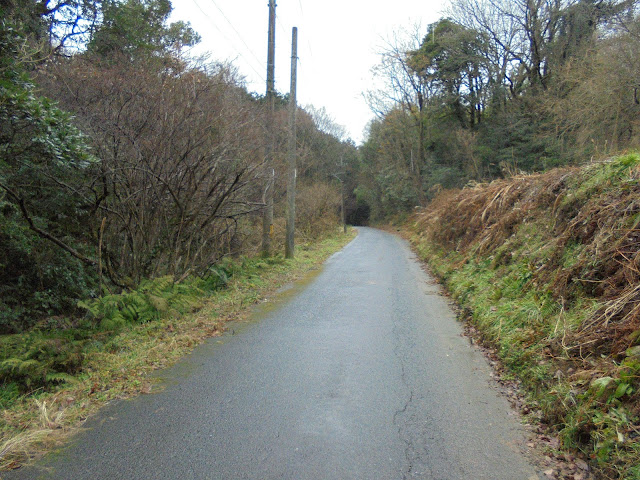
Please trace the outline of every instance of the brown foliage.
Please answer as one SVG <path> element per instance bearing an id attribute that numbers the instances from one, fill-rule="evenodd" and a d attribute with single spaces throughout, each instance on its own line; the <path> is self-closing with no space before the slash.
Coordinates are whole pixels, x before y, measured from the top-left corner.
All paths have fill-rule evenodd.
<path id="1" fill-rule="evenodd" d="M 543 101 L 544 106 L 557 136 L 569 140 L 576 154 L 609 154 L 624 148 L 635 148 L 639 145 L 640 117 L 640 100 L 638 94 L 638 77 L 640 73 L 640 38 L 636 35 L 624 34 L 603 40 L 591 49 L 567 62 L 559 71 L 555 82 Z"/>
<path id="2" fill-rule="evenodd" d="M 208 71 L 185 68 L 178 62 L 160 67 L 157 61 L 132 63 L 122 58 L 94 59 L 77 58 L 51 66 L 41 77 L 41 82 L 64 106 L 75 113 L 84 131 L 90 135 L 97 155 L 101 161 L 93 181 L 97 210 L 93 236 L 103 245 L 102 254 L 106 268 L 125 283 L 143 278 L 169 274 L 179 277 L 206 267 L 233 248 L 238 218 L 256 209 L 259 197 L 254 180 L 262 160 L 262 135 L 259 111 L 249 101 L 228 68 L 218 65 L 208 66 Z M 104 230 L 97 229 L 104 219 Z"/>
<path id="3" fill-rule="evenodd" d="M 582 168 L 568 168 L 472 186 L 461 190 L 443 192 L 415 218 L 417 229 L 431 241 L 447 249 L 457 250 L 467 260 L 473 255 L 488 257 L 494 255 L 499 247 L 517 247 L 515 236 L 523 224 L 537 224 L 541 229 L 536 233 L 541 237 L 546 258 L 542 264 L 535 266 L 531 284 L 547 290 L 561 303 L 571 302 L 579 294 L 600 300 L 603 306 L 563 343 L 577 355 L 581 345 L 593 352 L 616 355 L 623 352 L 634 343 L 630 335 L 640 329 L 640 169 L 637 165 L 626 170 L 622 179 L 594 182 L 593 187 L 579 188 L 608 166 L 603 164 Z M 566 268 L 564 260 L 571 246 L 578 246 L 577 255 Z M 522 236 L 516 241 L 526 242 Z"/>
<path id="4" fill-rule="evenodd" d="M 296 231 L 303 239 L 312 239 L 321 237 L 331 231 L 334 231 L 339 221 L 340 197 L 336 187 L 326 183 L 317 182 L 312 184 L 303 184 L 298 186 L 296 209 Z"/>
<path id="5" fill-rule="evenodd" d="M 564 185 L 564 179 L 577 169 L 564 169 L 542 174 L 520 176 L 505 180 L 497 180 L 487 184 L 475 184 L 461 190 L 447 190 L 439 194 L 423 213 L 418 215 L 418 223 L 427 233 L 430 239 L 443 246 L 465 253 L 472 247 L 477 249 L 480 254 L 490 252 L 505 242 L 514 232 L 518 225 L 540 214 L 540 210 L 552 206 Z"/>

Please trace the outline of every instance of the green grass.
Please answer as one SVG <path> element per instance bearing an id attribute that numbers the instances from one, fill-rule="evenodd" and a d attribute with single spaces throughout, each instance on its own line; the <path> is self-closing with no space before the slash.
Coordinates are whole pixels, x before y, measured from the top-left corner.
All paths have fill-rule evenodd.
<path id="1" fill-rule="evenodd" d="M 562 368 L 563 351 L 551 353 L 549 347 L 554 341 L 562 345 L 562 336 L 579 325 L 599 306 L 595 300 L 584 298 L 577 299 L 570 309 L 566 310 L 546 292 L 547 285 L 532 285 L 531 265 L 525 260 L 512 261 L 508 266 L 495 266 L 491 258 L 472 258 L 461 265 L 459 253 L 446 253 L 436 247 L 419 243 L 416 249 L 444 282 L 453 296 L 469 315 L 467 319 L 482 333 L 483 340 L 495 348 L 503 364 L 511 374 L 522 381 L 533 410 L 540 410 L 543 414 L 542 421 L 553 426 L 558 432 L 566 450 L 580 450 L 597 465 L 608 472 L 617 472 L 618 478 L 640 480 L 637 462 L 640 457 L 640 449 L 637 443 L 630 443 L 627 434 L 621 434 L 632 426 L 631 416 L 623 402 L 636 393 L 640 364 L 622 365 L 616 375 L 599 387 L 592 387 L 590 382 L 555 377 L 556 371 Z M 514 257 L 523 258 L 516 248 Z"/>
<path id="2" fill-rule="evenodd" d="M 592 165 L 584 170 L 584 176 L 580 181 L 575 183 L 573 189 L 577 195 L 586 193 L 589 194 L 608 187 L 618 188 L 622 182 L 623 185 L 629 177 L 629 170 L 634 167 L 640 164 L 640 154 L 634 153 L 625 155 L 614 158 L 609 161 Z"/>
<path id="3" fill-rule="evenodd" d="M 419 256 L 427 262 L 462 308 L 466 320 L 474 325 L 486 343 L 494 348 L 510 375 L 521 380 L 532 411 L 541 412 L 541 421 L 551 427 L 561 440 L 562 448 L 569 451 L 580 451 L 605 478 L 640 480 L 640 452 L 637 407 L 640 403 L 640 361 L 639 357 L 604 358 L 585 352 L 585 366 L 576 361 L 576 351 L 568 351 L 564 340 L 604 305 L 605 299 L 591 297 L 580 281 L 581 273 L 597 266 L 586 245 L 571 237 L 564 244 L 558 243 L 559 235 L 555 223 L 602 199 L 615 198 L 621 190 L 634 183 L 629 170 L 640 165 L 640 155 L 632 154 L 588 167 L 569 179 L 567 191 L 557 201 L 558 216 L 550 211 L 530 211 L 511 236 L 493 250 L 481 254 L 475 245 L 462 252 L 451 251 L 427 240 L 430 236 L 416 230 L 407 232 Z M 568 297 L 558 296 L 557 280 L 570 271 Z M 628 226 L 637 228 L 639 215 L 620 218 Z"/>
<path id="4" fill-rule="evenodd" d="M 53 323 L 75 325 L 61 329 L 41 329 L 23 334 L 0 337 L 0 407 L 4 410 L 0 428 L 0 468 L 12 468 L 63 442 L 87 417 L 109 401 L 150 392 L 153 387 L 148 376 L 151 371 L 172 364 L 207 338 L 222 333 L 228 320 L 240 320 L 248 315 L 252 306 L 271 296 L 281 287 L 306 275 L 354 238 L 356 231 L 351 229 L 347 235 L 336 234 L 320 242 L 296 246 L 296 258 L 288 261 L 280 255 L 269 258 L 242 258 L 223 262 L 201 278 L 193 278 L 177 284 L 167 277 L 143 283 L 138 290 L 82 302 L 88 313 L 85 318 L 76 322 L 58 321 Z"/>

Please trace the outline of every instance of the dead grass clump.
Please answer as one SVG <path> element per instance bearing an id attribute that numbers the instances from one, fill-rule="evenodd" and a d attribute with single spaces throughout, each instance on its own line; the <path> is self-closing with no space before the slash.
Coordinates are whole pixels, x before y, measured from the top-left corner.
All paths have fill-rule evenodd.
<path id="1" fill-rule="evenodd" d="M 572 220 L 563 227 L 555 248 L 556 258 L 569 243 L 584 245 L 581 253 L 571 268 L 566 270 L 559 269 L 556 273 L 552 288 L 557 297 L 568 297 L 575 293 L 570 291 L 577 289 L 602 302 L 603 306 L 593 317 L 583 323 L 577 331 L 570 334 L 568 340 L 577 347 L 589 345 L 589 349 L 593 354 L 619 355 L 637 341 L 629 336 L 640 329 L 640 225 L 640 189 L 638 169 L 633 167 L 622 183 L 612 183 L 588 198 Z"/>
<path id="2" fill-rule="evenodd" d="M 505 180 L 499 180 L 486 184 L 477 184 L 460 190 L 446 191 L 437 196 L 427 208 L 417 215 L 416 227 L 425 230 L 429 239 L 443 246 L 464 253 L 471 249 L 476 250 L 480 255 L 496 249 L 512 236 L 520 225 L 536 216 L 553 209 L 556 200 L 566 186 L 566 180 L 577 169 L 562 169 L 556 171 L 540 174 L 520 176 Z"/>
<path id="3" fill-rule="evenodd" d="M 583 296 L 601 301 L 604 307 L 563 339 L 563 347 L 584 356 L 585 347 L 592 354 L 619 355 L 639 340 L 634 335 L 640 328 L 640 169 L 638 156 L 628 156 L 585 167 L 556 169 L 542 174 L 520 176 L 485 184 L 478 184 L 459 190 L 441 192 L 430 205 L 416 215 L 415 227 L 422 236 L 446 249 L 458 251 L 464 258 L 493 256 L 499 248 L 526 244 L 527 238 L 514 239 L 522 225 L 552 223 L 550 230 L 536 232 L 541 239 L 546 257 L 535 271 L 532 285 L 543 286 L 563 305 Z"/>

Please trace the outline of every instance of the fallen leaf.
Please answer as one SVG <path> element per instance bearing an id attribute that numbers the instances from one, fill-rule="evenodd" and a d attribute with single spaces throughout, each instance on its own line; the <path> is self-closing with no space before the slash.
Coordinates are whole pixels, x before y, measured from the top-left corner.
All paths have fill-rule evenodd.
<path id="1" fill-rule="evenodd" d="M 576 466 L 582 470 L 587 471 L 589 471 L 589 466 L 584 460 L 580 459 L 576 459 L 575 462 Z"/>

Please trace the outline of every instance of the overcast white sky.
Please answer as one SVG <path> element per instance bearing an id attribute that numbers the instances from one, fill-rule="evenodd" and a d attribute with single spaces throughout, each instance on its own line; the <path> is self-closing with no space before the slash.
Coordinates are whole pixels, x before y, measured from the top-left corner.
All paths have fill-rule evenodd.
<path id="1" fill-rule="evenodd" d="M 378 55 L 384 38 L 403 27 L 420 22 L 424 28 L 440 18 L 446 0 L 277 0 L 275 87 L 281 93 L 288 93 L 290 81 L 291 31 L 293 26 L 298 26 L 298 103 L 303 106 L 310 104 L 317 108 L 324 107 L 335 122 L 346 127 L 349 136 L 357 143 L 362 142 L 364 129 L 373 116 L 362 96 L 363 92 L 371 88 L 372 79 L 371 68 L 378 63 Z M 203 39 L 197 51 L 209 51 L 216 60 L 232 60 L 246 80 L 248 90 L 264 94 L 266 90 L 267 29 L 268 25 L 268 0 L 172 0 L 174 9 L 171 20 L 187 20 Z"/>

